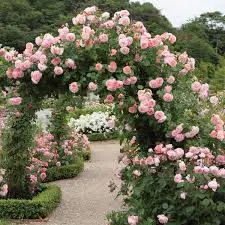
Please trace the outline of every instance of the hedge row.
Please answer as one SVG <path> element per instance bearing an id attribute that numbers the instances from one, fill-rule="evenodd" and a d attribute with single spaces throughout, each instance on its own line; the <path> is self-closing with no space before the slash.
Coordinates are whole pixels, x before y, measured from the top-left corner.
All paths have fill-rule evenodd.
<path id="1" fill-rule="evenodd" d="M 99 141 L 106 140 L 117 139 L 119 135 L 119 133 L 117 132 L 112 132 L 108 133 L 95 133 L 89 134 L 87 135 L 89 139 L 89 141 Z"/>
<path id="2" fill-rule="evenodd" d="M 72 112 L 69 113 L 68 118 L 68 119 L 72 118 L 77 119 L 79 119 L 80 116 L 83 115 L 91 114 L 95 112 L 104 112 L 109 111 L 111 110 L 111 106 L 103 105 L 99 105 L 97 106 L 89 107 L 80 109 L 76 109 Z"/>
<path id="3" fill-rule="evenodd" d="M 43 189 L 42 192 L 30 200 L 18 199 L 4 199 L 0 200 L 0 218 L 9 219 L 33 219 L 44 218 L 48 216 L 58 205 L 61 199 L 61 191 L 59 187 L 55 185 L 43 185 Z"/>
<path id="4" fill-rule="evenodd" d="M 84 168 L 84 164 L 83 160 L 76 160 L 78 161 L 74 164 L 72 164 L 64 166 L 56 167 L 52 167 L 48 168 L 47 172 L 47 176 L 45 182 L 49 182 L 57 180 L 72 178 L 78 175 Z"/>

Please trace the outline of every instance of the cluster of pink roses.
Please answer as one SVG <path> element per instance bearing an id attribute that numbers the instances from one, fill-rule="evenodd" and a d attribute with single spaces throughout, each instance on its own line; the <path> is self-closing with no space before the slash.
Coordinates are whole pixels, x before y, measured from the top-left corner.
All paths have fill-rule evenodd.
<path id="1" fill-rule="evenodd" d="M 45 134 L 38 134 L 35 138 L 36 146 L 37 147 L 33 149 L 32 154 L 33 156 L 31 160 L 32 164 L 28 167 L 27 168 L 28 173 L 30 177 L 31 183 L 31 190 L 34 191 L 38 184 L 40 178 L 41 182 L 42 181 L 46 179 L 46 173 L 50 162 L 55 162 L 53 163 L 57 165 L 59 164 L 58 160 L 59 156 L 56 148 L 56 144 L 54 141 L 54 136 L 49 133 Z"/>
<path id="2" fill-rule="evenodd" d="M 133 158 L 128 158 L 128 156 L 124 156 L 121 161 L 127 166 L 135 165 L 139 165 L 142 167 L 148 167 L 149 174 L 151 177 L 151 171 L 155 174 L 158 170 L 162 173 L 163 164 L 167 162 L 167 166 L 171 165 L 178 170 L 173 175 L 175 183 L 189 183 L 189 189 L 185 189 L 186 185 L 182 186 L 185 191 L 178 190 L 180 193 L 180 198 L 185 200 L 188 195 L 188 191 L 191 188 L 196 191 L 201 190 L 206 192 L 211 191 L 215 192 L 220 186 L 220 182 L 224 183 L 223 179 L 225 179 L 225 155 L 214 156 L 210 149 L 203 147 L 196 147 L 194 146 L 190 147 L 186 153 L 182 148 L 174 148 L 172 144 L 162 145 L 164 144 L 159 144 L 154 147 L 154 149 L 150 148 L 148 157 L 142 158 L 136 156 Z M 157 216 L 159 224 L 164 224 L 168 223 L 169 218 L 163 214 Z M 128 224 L 138 224 L 138 216 L 128 216 Z M 136 179 L 142 175 L 142 172 L 135 167 L 134 171 L 133 169 L 133 174 Z M 202 175 L 201 177 L 198 175 Z"/>
<path id="3" fill-rule="evenodd" d="M 74 150 L 82 151 L 90 148 L 90 144 L 88 138 L 85 134 L 78 133 L 73 132 L 70 136 L 70 139 L 66 140 L 65 139 L 62 145 L 62 149 L 63 147 L 64 152 L 67 156 L 71 156 L 72 155 Z"/>
<path id="4" fill-rule="evenodd" d="M 209 85 L 207 83 L 203 84 L 199 83 L 201 82 L 195 81 L 192 85 L 191 87 L 193 92 L 195 92 L 199 93 L 199 98 L 203 100 L 207 99 L 208 97 Z"/>
<path id="5" fill-rule="evenodd" d="M 215 127 L 213 131 L 211 131 L 210 136 L 213 138 L 217 139 L 221 141 L 224 141 L 225 139 L 225 131 L 224 122 L 220 117 L 219 115 L 215 114 L 214 114 L 211 119 L 211 122 Z"/>
<path id="6" fill-rule="evenodd" d="M 180 142 L 184 140 L 186 136 L 186 138 L 192 138 L 196 136 L 199 132 L 199 127 L 197 126 L 192 126 L 190 131 L 189 131 L 185 133 L 183 133 L 183 124 L 178 125 L 171 133 L 171 136 L 178 142 Z"/>

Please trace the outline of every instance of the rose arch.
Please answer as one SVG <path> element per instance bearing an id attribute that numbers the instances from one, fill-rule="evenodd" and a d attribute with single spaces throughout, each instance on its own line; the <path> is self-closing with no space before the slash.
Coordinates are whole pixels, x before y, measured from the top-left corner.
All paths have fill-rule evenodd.
<path id="1" fill-rule="evenodd" d="M 44 98 L 64 96 L 71 101 L 82 103 L 82 99 L 90 92 L 94 92 L 99 95 L 104 103 L 115 103 L 114 111 L 121 131 L 121 140 L 138 143 L 141 155 L 145 156 L 150 148 L 154 148 L 158 143 L 169 144 L 181 148 L 188 147 L 199 133 L 210 133 L 211 126 L 205 126 L 205 121 L 196 120 L 197 110 L 191 112 L 187 109 L 196 108 L 200 99 L 207 99 L 208 93 L 208 86 L 192 80 L 188 74 L 195 69 L 195 61 L 186 52 L 182 53 L 173 52 L 168 48 L 176 42 L 176 37 L 170 33 L 153 36 L 148 32 L 142 22 L 131 21 L 128 10 L 123 10 L 114 14 L 111 19 L 109 13 L 102 13 L 94 7 L 89 7 L 72 19 L 72 24 L 63 26 L 58 29 L 58 35 L 45 34 L 36 38 L 35 43 L 27 43 L 23 53 L 19 53 L 14 50 L 2 48 L 0 52 L 8 67 L 6 72 L 7 76 L 6 82 L 10 89 L 7 95 L 10 118 L 4 136 L 4 156 L 9 197 L 27 198 L 32 181 L 27 175 L 26 167 L 30 167 L 31 151 L 33 144 L 33 127 L 32 122 L 35 117 L 35 112 L 41 108 L 41 103 Z M 196 141 L 210 147 L 212 151 L 216 152 L 222 142 L 214 143 L 204 136 Z M 57 141 L 59 146 L 61 142 L 59 132 Z M 181 134 L 185 126 L 186 134 Z M 193 92 L 190 92 L 192 84 Z M 185 97 L 188 92 L 188 99 Z"/>

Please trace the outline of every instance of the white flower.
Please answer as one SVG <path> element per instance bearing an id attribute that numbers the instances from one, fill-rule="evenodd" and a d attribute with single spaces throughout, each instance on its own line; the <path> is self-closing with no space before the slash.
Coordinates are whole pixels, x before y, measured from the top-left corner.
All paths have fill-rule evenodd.
<path id="1" fill-rule="evenodd" d="M 105 12 L 100 16 L 104 19 L 106 19 L 110 18 L 110 13 L 106 12 Z"/>

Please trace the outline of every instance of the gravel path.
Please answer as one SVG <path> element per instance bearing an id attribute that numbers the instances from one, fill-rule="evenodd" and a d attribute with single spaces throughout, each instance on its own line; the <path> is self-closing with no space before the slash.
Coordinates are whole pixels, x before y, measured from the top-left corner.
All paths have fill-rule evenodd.
<path id="1" fill-rule="evenodd" d="M 119 143 L 116 141 L 107 141 L 105 142 L 95 142 L 91 144 L 92 153 L 92 157 L 91 161 L 85 164 L 85 169 L 77 178 L 66 180 L 61 180 L 54 183 L 60 186 L 62 190 L 62 201 L 60 205 L 46 221 L 37 223 L 38 222 L 27 223 L 25 224 L 40 225 L 44 224 L 49 225 L 106 225 L 107 223 L 105 215 L 113 210 L 119 210 L 121 203 L 119 199 L 115 199 L 116 191 L 112 193 L 109 192 L 108 184 L 111 179 L 116 179 L 114 174 L 117 167 L 117 157 L 119 154 Z"/>

